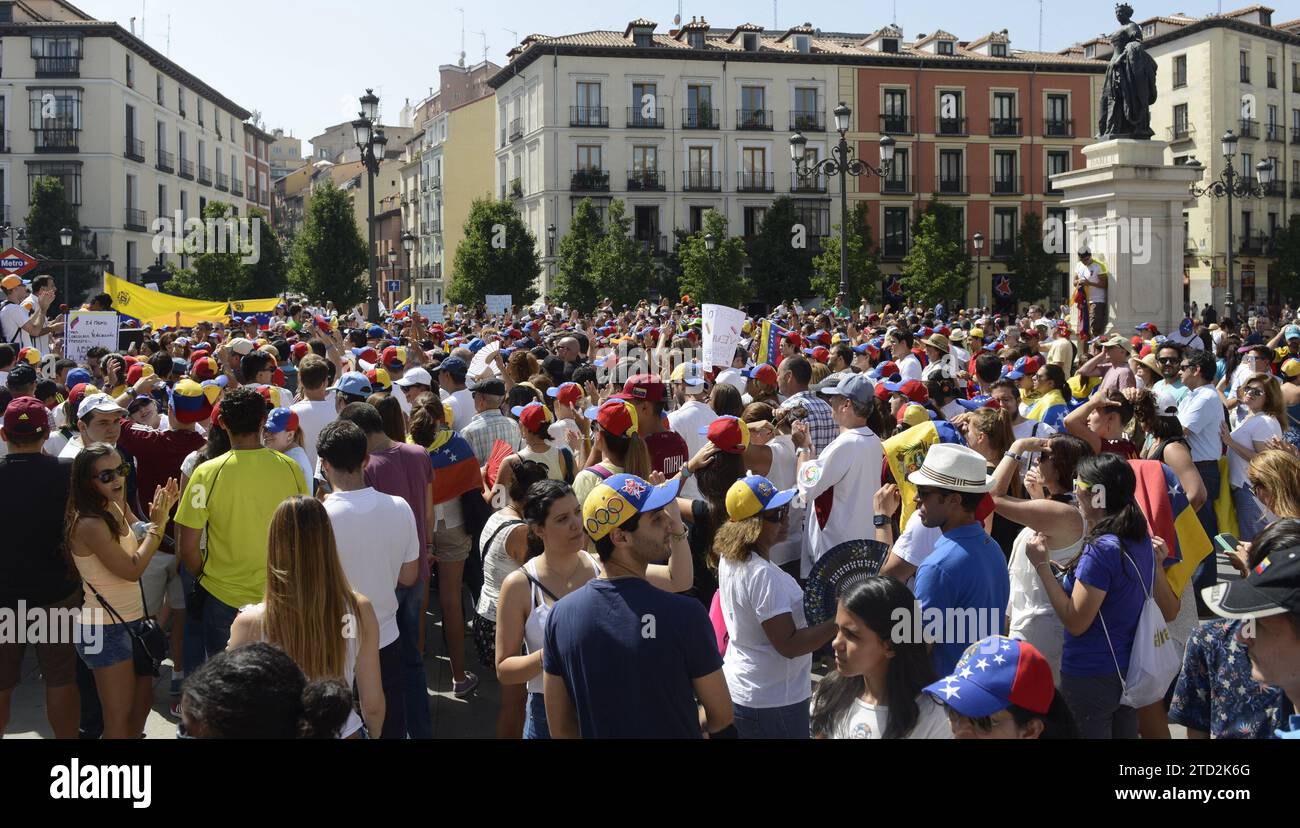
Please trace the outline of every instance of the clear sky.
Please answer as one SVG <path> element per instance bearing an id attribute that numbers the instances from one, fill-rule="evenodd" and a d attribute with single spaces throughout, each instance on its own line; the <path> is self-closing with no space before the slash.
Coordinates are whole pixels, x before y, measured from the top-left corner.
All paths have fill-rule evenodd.
<path id="1" fill-rule="evenodd" d="M 623 30 L 629 20 L 647 16 L 667 32 L 679 7 L 678 0 L 604 0 L 593 4 L 571 0 L 229 0 L 214 5 L 193 0 L 77 0 L 76 5 L 98 19 L 117 21 L 126 28 L 136 16 L 136 31 L 151 45 L 243 107 L 261 112 L 268 129 L 280 127 L 305 140 L 340 121 L 354 119 L 363 89 L 374 86 L 387 121 L 395 122 L 404 99 L 422 99 L 437 82 L 437 66 L 456 62 L 462 49 L 462 7 L 467 64 L 483 60 L 485 39 L 489 59 L 503 66 L 510 46 L 529 33 L 561 34 L 600 29 Z M 992 30 L 1009 29 L 1013 48 L 1039 48 L 1039 0 L 966 0 L 776 0 L 756 0 L 680 0 L 683 19 L 702 14 L 712 25 L 730 27 L 745 21 L 784 28 L 807 21 L 824 30 L 869 32 L 895 20 L 908 38 L 940 28 L 970 41 Z M 1111 0 L 1046 0 L 1042 5 L 1042 48 L 1054 50 L 1116 29 Z M 1246 7 L 1249 1 L 1179 0 L 1159 5 L 1133 0 L 1137 19 L 1180 11 L 1195 16 Z M 1273 3 L 1278 21 L 1300 16 L 1300 2 L 1285 0 Z"/>

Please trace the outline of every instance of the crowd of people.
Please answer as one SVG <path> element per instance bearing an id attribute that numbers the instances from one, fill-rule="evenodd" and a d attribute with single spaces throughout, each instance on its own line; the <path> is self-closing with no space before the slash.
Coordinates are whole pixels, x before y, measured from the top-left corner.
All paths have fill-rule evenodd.
<path id="1" fill-rule="evenodd" d="M 138 738 L 164 675 L 181 737 L 432 738 L 426 652 L 430 604 L 438 606 L 453 695 L 472 699 L 479 684 L 466 649 L 501 685 L 497 738 L 1169 738 L 1172 723 L 1194 738 L 1300 738 L 1300 323 L 1253 316 L 1238 327 L 1189 317 L 1175 332 L 1106 330 L 1103 301 L 1081 337 L 1061 310 L 1014 315 L 917 307 L 804 309 L 795 299 L 745 321 L 739 344 L 720 357 L 690 299 L 579 311 L 548 301 L 492 316 L 483 308 L 448 307 L 441 323 L 403 312 L 377 320 L 292 300 L 266 315 L 143 329 L 128 348 L 66 357 L 52 280 L 6 277 L 0 319 L 0 491 L 12 504 L 0 558 L 0 607 L 80 611 L 74 639 L 35 643 L 50 726 L 57 738 Z M 26 645 L 0 642 L 0 731 L 8 722 Z M 848 576 L 829 574 L 832 564 L 875 544 L 886 553 Z M 817 616 L 807 595 L 830 584 L 833 607 Z M 1241 575 L 1220 584 L 1220 557 Z"/>

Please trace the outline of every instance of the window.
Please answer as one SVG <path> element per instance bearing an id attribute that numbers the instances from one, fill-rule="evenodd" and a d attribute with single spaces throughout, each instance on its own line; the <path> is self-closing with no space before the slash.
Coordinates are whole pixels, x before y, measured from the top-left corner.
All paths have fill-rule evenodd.
<path id="1" fill-rule="evenodd" d="M 157 190 L 157 208 L 159 217 L 163 217 L 167 216 L 167 189 L 165 184 L 159 184 Z"/>
<path id="2" fill-rule="evenodd" d="M 1047 113 L 1046 136 L 1051 137 L 1070 137 L 1072 133 L 1072 126 L 1069 116 L 1069 96 L 1064 94 L 1048 94 L 1046 99 Z"/>
<path id="3" fill-rule="evenodd" d="M 1270 56 L 1266 58 L 1266 79 L 1268 88 L 1277 88 L 1276 61 L 1274 57 Z"/>
<path id="4" fill-rule="evenodd" d="M 1291 177 L 1293 184 L 1300 181 L 1300 160 L 1292 160 L 1292 172 Z"/>
<path id="5" fill-rule="evenodd" d="M 807 130 L 821 131 L 824 127 L 818 102 L 818 92 L 817 88 L 796 87 L 794 91 L 794 100 L 795 110 L 793 128 L 799 131 Z"/>
<path id="6" fill-rule="evenodd" d="M 134 88 L 134 56 L 130 54 L 126 54 L 125 58 L 126 68 L 126 81 L 129 88 Z"/>
<path id="7" fill-rule="evenodd" d="M 82 161 L 32 162 L 28 161 L 27 165 L 28 185 L 29 189 L 28 199 L 30 204 L 34 183 L 41 178 L 51 177 L 60 179 L 63 184 L 68 203 L 74 206 L 78 206 L 82 203 L 81 180 Z"/>
<path id="8" fill-rule="evenodd" d="M 1186 55 L 1179 55 L 1174 57 L 1173 66 L 1173 84 L 1174 88 L 1179 88 L 1187 86 L 1187 59 Z"/>
<path id="9" fill-rule="evenodd" d="M 936 42 L 936 48 L 937 54 L 944 55 L 954 55 L 954 44 L 950 41 L 941 41 Z"/>
<path id="10" fill-rule="evenodd" d="M 698 233 L 703 231 L 704 227 L 703 221 L 705 213 L 712 208 L 705 206 L 692 205 L 689 209 L 689 229 L 691 233 Z"/>
<path id="11" fill-rule="evenodd" d="M 1013 252 L 1016 236 L 1017 210 L 1013 208 L 996 208 L 994 212 L 993 235 L 993 255 L 1009 255 Z"/>
<path id="12" fill-rule="evenodd" d="M 60 67 L 71 65 L 71 71 L 76 71 L 76 64 L 83 56 L 83 43 L 81 34 L 65 35 L 33 36 L 30 39 L 31 49 L 31 57 L 37 61 L 37 73 L 45 71 L 63 71 Z M 69 64 L 63 64 L 58 61 L 67 61 Z"/>
<path id="13" fill-rule="evenodd" d="M 886 89 L 884 93 L 883 102 L 882 131 L 905 133 L 908 128 L 907 121 L 908 103 L 906 90 L 894 89 Z"/>
<path id="14" fill-rule="evenodd" d="M 883 38 L 881 41 L 881 52 L 886 53 L 899 53 L 899 40 L 895 38 Z"/>
<path id="15" fill-rule="evenodd" d="M 178 84 L 177 89 L 178 97 L 178 113 L 182 118 L 186 116 L 185 101 L 185 96 L 184 89 Z"/>
<path id="16" fill-rule="evenodd" d="M 996 57 L 1007 57 L 1008 53 L 1008 48 L 1006 43 L 992 43 L 990 51 L 991 56 Z"/>
<path id="17" fill-rule="evenodd" d="M 993 165 L 994 170 L 993 193 L 997 194 L 1016 193 L 1020 191 L 1018 179 L 1016 174 L 1017 160 L 1017 152 L 999 150 L 994 152 Z"/>
<path id="18" fill-rule="evenodd" d="M 183 162 L 188 160 L 187 134 L 183 132 L 178 132 L 178 154 L 181 161 Z"/>
<path id="19" fill-rule="evenodd" d="M 741 159 L 740 190 L 751 190 L 764 191 L 771 188 L 766 166 L 766 149 L 760 148 L 747 147 L 742 149 Z"/>
<path id="20" fill-rule="evenodd" d="M 704 31 L 698 30 L 693 30 L 688 33 L 687 41 L 690 48 L 697 49 L 701 49 L 705 48 L 705 35 Z"/>
<path id="21" fill-rule="evenodd" d="M 1173 137 L 1176 139 L 1188 137 L 1190 131 L 1190 127 L 1188 119 L 1188 104 L 1179 104 L 1174 107 L 1173 118 Z"/>
<path id="22" fill-rule="evenodd" d="M 601 162 L 601 146 L 597 145 L 580 145 L 576 147 L 577 153 L 577 160 L 576 169 L 583 171 L 597 171 L 602 169 Z"/>
<path id="23" fill-rule="evenodd" d="M 1155 36 L 1156 28 L 1155 23 L 1147 23 L 1143 28 L 1143 36 L 1148 38 Z"/>
<path id="24" fill-rule="evenodd" d="M 1267 138 L 1270 140 L 1284 140 L 1284 138 L 1280 133 L 1278 107 L 1270 104 L 1267 108 Z"/>
<path id="25" fill-rule="evenodd" d="M 965 184 L 963 174 L 963 150 L 940 150 L 939 157 L 939 192 L 944 193 L 958 193 L 965 192 Z"/>
<path id="26" fill-rule="evenodd" d="M 886 256 L 901 257 L 907 254 L 909 225 L 910 216 L 908 208 L 885 208 L 883 212 L 883 224 L 882 253 Z"/>
<path id="27" fill-rule="evenodd" d="M 802 223 L 807 230 L 809 236 L 816 238 L 826 237 L 830 235 L 830 211 L 828 203 L 824 201 L 794 199 L 794 205 L 797 223 Z"/>
<path id="28" fill-rule="evenodd" d="M 1014 136 L 1020 134 L 1020 126 L 1016 114 L 1016 94 L 1012 92 L 994 92 L 993 99 L 991 134 L 998 136 Z"/>
<path id="29" fill-rule="evenodd" d="M 602 124 L 601 111 L 601 85 L 597 82 L 577 82 L 576 97 L 577 103 L 575 125 L 584 126 L 594 126 Z"/>
<path id="30" fill-rule="evenodd" d="M 125 106 L 125 119 L 126 137 L 129 145 L 136 138 L 136 111 L 134 106 L 127 104 Z M 134 151 L 134 147 L 128 146 L 128 151 Z"/>
<path id="31" fill-rule="evenodd" d="M 1049 245 L 1048 252 L 1057 255 L 1063 255 L 1067 254 L 1066 243 L 1066 228 L 1067 210 L 1063 208 L 1048 208 L 1045 212 L 1045 220 L 1043 226 L 1044 241 Z"/>
<path id="32" fill-rule="evenodd" d="M 197 121 L 200 127 L 204 126 L 204 113 L 203 100 L 199 98 L 196 104 L 196 109 Z"/>
<path id="33" fill-rule="evenodd" d="M 634 146 L 632 150 L 632 168 L 635 173 L 654 173 L 658 171 L 657 158 L 657 146 Z"/>
<path id="34" fill-rule="evenodd" d="M 712 161 L 713 155 L 712 147 L 689 147 L 687 158 L 688 163 L 686 188 L 690 190 L 708 190 L 714 188 L 713 165 Z"/>
<path id="35" fill-rule="evenodd" d="M 1242 50 L 1239 55 L 1240 81 L 1244 83 L 1251 83 L 1250 68 L 1250 52 Z"/>
<path id="36" fill-rule="evenodd" d="M 156 100 L 159 105 L 165 105 L 164 90 L 164 84 L 163 77 L 160 72 L 156 77 Z"/>
<path id="37" fill-rule="evenodd" d="M 187 220 L 189 217 L 189 208 L 188 204 L 189 200 L 187 191 L 180 191 L 180 211 L 182 216 L 182 220 Z"/>
<path id="38" fill-rule="evenodd" d="M 762 128 L 771 127 L 765 107 L 765 88 L 760 86 L 743 86 L 741 90 L 741 99 L 740 128 Z"/>
<path id="39" fill-rule="evenodd" d="M 757 33 L 744 33 L 742 37 L 744 51 L 751 52 L 755 52 L 759 50 L 759 41 Z"/>
<path id="40" fill-rule="evenodd" d="M 137 243 L 129 240 L 126 244 L 127 270 L 128 280 L 139 276 L 139 269 L 137 263 Z"/>
<path id="41" fill-rule="evenodd" d="M 78 134 L 82 127 L 81 89 L 72 88 L 29 88 L 30 120 L 31 128 L 36 134 L 35 150 L 40 151 L 61 151 L 77 149 Z M 52 110 L 47 104 L 47 95 L 53 104 Z"/>
<path id="42" fill-rule="evenodd" d="M 806 35 L 796 35 L 795 40 L 795 47 L 796 51 L 806 54 L 810 53 L 811 49 L 811 38 Z"/>
<path id="43" fill-rule="evenodd" d="M 637 28 L 633 30 L 633 42 L 636 47 L 648 47 L 652 46 L 652 30 L 644 28 Z"/>
<path id="44" fill-rule="evenodd" d="M 687 106 L 685 127 L 708 128 L 714 126 L 714 120 L 711 99 L 711 85 L 687 85 Z"/>
<path id="45" fill-rule="evenodd" d="M 963 113 L 963 92 L 956 90 L 945 90 L 940 92 L 937 134 L 944 135 L 964 135 L 966 131 Z"/>
<path id="46" fill-rule="evenodd" d="M 1060 191 L 1051 184 L 1051 176 L 1068 172 L 1070 168 L 1071 158 L 1071 153 L 1068 151 L 1048 151 L 1047 156 L 1047 172 L 1048 178 L 1045 188 L 1045 192 L 1058 192 Z"/>
<path id="47" fill-rule="evenodd" d="M 910 150 L 906 148 L 896 148 L 893 160 L 882 183 L 883 192 L 889 192 L 906 193 L 911 192 L 910 181 Z"/>
<path id="48" fill-rule="evenodd" d="M 632 88 L 632 117 L 630 126 L 661 126 L 658 106 L 657 83 L 633 83 Z M 648 103 L 653 107 L 647 115 L 645 107 Z"/>
<path id="49" fill-rule="evenodd" d="M 759 233 L 767 211 L 766 207 L 745 206 L 744 209 L 744 228 L 743 235 L 747 237 L 755 236 Z"/>

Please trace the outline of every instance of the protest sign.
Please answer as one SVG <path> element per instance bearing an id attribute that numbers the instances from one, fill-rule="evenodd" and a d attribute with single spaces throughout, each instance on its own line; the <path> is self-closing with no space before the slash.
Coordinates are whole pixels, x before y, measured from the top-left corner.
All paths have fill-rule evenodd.
<path id="1" fill-rule="evenodd" d="M 733 359 L 736 347 L 741 343 L 745 313 L 741 310 L 724 306 L 705 304 L 702 309 L 703 333 L 702 339 L 703 349 L 703 364 L 707 367 L 730 367 Z"/>
<path id="2" fill-rule="evenodd" d="M 64 352 L 65 357 L 78 363 L 84 362 L 88 351 L 92 348 L 98 346 L 105 348 L 109 353 L 118 350 L 119 321 L 117 312 L 97 312 L 77 310 L 68 313 L 65 325 Z"/>

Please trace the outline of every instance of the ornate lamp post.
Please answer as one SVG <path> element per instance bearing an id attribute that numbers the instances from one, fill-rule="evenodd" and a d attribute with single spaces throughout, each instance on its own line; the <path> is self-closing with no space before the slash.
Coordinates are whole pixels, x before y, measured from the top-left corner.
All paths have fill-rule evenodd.
<path id="1" fill-rule="evenodd" d="M 406 267 L 409 287 L 412 300 L 412 318 L 414 318 L 415 292 L 415 282 L 411 266 L 411 257 L 417 240 L 416 236 L 408 230 L 403 232 L 400 238 L 403 249 L 406 255 Z"/>
<path id="2" fill-rule="evenodd" d="M 373 94 L 373 89 L 367 89 L 366 94 L 360 97 L 361 110 L 358 119 L 352 122 L 355 144 L 361 152 L 361 159 L 367 171 L 368 195 L 369 273 L 370 290 L 368 306 L 368 316 L 371 321 L 378 319 L 379 280 L 375 226 L 374 180 L 384 155 L 387 140 L 381 128 L 377 128 L 379 98 Z"/>
<path id="3" fill-rule="evenodd" d="M 972 239 L 972 244 L 976 254 L 976 293 L 975 302 L 977 306 L 981 306 L 982 274 L 982 251 L 984 244 L 985 238 L 982 233 L 976 232 Z"/>

